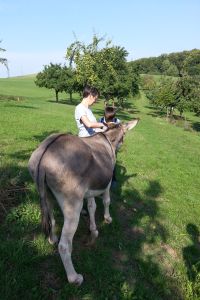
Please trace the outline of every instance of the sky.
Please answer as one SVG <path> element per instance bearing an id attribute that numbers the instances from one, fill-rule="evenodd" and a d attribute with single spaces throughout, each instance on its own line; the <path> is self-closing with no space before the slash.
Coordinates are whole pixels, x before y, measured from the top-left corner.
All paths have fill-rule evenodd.
<path id="1" fill-rule="evenodd" d="M 135 60 L 139 58 L 157 56 L 174 52 L 180 52 L 185 50 L 200 49 L 200 0 L 94 0 L 23 0 L 0 0 L 0 48 L 6 49 L 6 52 L 0 52 L 0 57 L 5 57 L 8 61 L 10 76 L 19 76 L 38 73 L 43 70 L 44 66 L 53 63 L 66 63 L 65 56 L 67 47 L 76 39 L 87 44 L 91 43 L 94 33 L 100 37 L 104 36 L 106 40 L 111 39 L 114 45 L 124 47 L 128 52 L 128 61 Z M 8 76 L 6 69 L 3 65 L 0 65 L 0 78 Z"/>

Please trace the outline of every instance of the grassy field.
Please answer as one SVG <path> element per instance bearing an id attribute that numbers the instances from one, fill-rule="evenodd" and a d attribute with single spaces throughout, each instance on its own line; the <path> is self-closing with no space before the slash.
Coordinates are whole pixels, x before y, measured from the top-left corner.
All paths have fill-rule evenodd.
<path id="1" fill-rule="evenodd" d="M 77 132 L 74 117 L 74 107 L 79 100 L 78 96 L 74 97 L 73 105 L 68 102 L 67 95 L 61 95 L 61 103 L 55 103 L 53 92 L 34 86 L 34 76 L 7 79 L 0 79 L 0 95 L 18 96 L 20 101 L 0 100 L 0 227 L 1 242 L 0 247 L 0 300 L 19 299 L 70 299 L 97 300 L 170 299 L 200 299 L 200 201 L 199 197 L 200 177 L 199 167 L 200 163 L 200 146 L 199 119 L 191 113 L 187 114 L 190 130 L 169 123 L 153 109 L 143 95 L 133 100 L 129 99 L 129 108 L 118 111 L 118 116 L 123 122 L 139 116 L 141 120 L 136 128 L 128 133 L 117 157 L 117 187 L 111 191 L 112 204 L 111 212 L 114 222 L 110 225 L 104 224 L 102 200 L 97 198 L 97 223 L 99 231 L 99 238 L 94 246 L 87 246 L 88 218 L 82 215 L 74 240 L 73 260 L 77 271 L 84 275 L 84 284 L 80 287 L 69 286 L 56 246 L 50 246 L 41 231 L 40 220 L 39 199 L 27 169 L 27 162 L 32 152 L 45 137 L 54 132 Z M 103 114 L 103 102 L 101 101 L 92 108 L 97 118 Z M 62 217 L 58 209 L 56 213 L 60 231 L 62 224 Z"/>

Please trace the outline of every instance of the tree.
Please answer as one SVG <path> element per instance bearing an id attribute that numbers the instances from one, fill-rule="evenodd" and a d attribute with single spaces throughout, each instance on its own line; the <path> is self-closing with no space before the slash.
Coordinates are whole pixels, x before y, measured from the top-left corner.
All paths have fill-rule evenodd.
<path id="1" fill-rule="evenodd" d="M 190 76 L 184 76 L 176 80 L 169 78 L 164 77 L 157 83 L 155 87 L 153 87 L 146 92 L 147 96 L 153 105 L 160 109 L 167 108 L 167 113 L 169 110 L 169 114 L 172 118 L 174 108 L 176 108 L 179 112 L 181 117 L 185 110 L 193 110 L 199 113 L 200 103 L 200 87 L 199 80 L 195 80 L 195 78 Z"/>
<path id="2" fill-rule="evenodd" d="M 185 59 L 183 67 L 186 73 L 191 76 L 200 75 L 200 50 L 195 49 L 193 50 L 192 50 L 186 59 Z"/>
<path id="3" fill-rule="evenodd" d="M 178 70 L 176 66 L 177 65 L 175 65 L 171 63 L 170 62 L 168 58 L 166 58 L 162 63 L 162 74 L 170 76 L 178 76 Z"/>
<path id="4" fill-rule="evenodd" d="M 195 90 L 193 100 L 192 98 L 191 106 L 193 111 L 199 116 L 200 116 L 200 86 L 199 83 Z"/>
<path id="5" fill-rule="evenodd" d="M 139 74 L 156 74 L 182 77 L 186 75 L 200 75 L 200 50 L 196 49 L 192 49 L 194 50 L 178 52 L 167 54 L 163 54 L 157 57 L 142 58 L 131 62 L 129 62 L 137 68 Z"/>
<path id="6" fill-rule="evenodd" d="M 183 67 L 184 61 L 186 58 L 188 54 L 187 50 L 182 52 L 172 53 L 168 55 L 168 58 L 171 63 L 177 67 L 178 72 L 178 76 L 180 77 L 184 76 L 184 69 Z"/>
<path id="7" fill-rule="evenodd" d="M 195 80 L 195 78 L 190 76 L 185 76 L 180 78 L 179 78 L 175 85 L 175 90 L 176 106 L 179 111 L 181 116 L 186 109 L 192 109 L 197 111 L 198 109 L 200 98 L 200 87 L 199 80 Z"/>
<path id="8" fill-rule="evenodd" d="M 0 64 L 4 65 L 6 67 L 7 71 L 8 72 L 9 72 L 8 63 L 7 59 L 2 57 L 0 57 Z M 6 50 L 2 48 L 0 48 L 0 52 L 5 52 Z M 0 43 L 2 42 L 1 40 Z"/>
<path id="9" fill-rule="evenodd" d="M 168 109 L 169 111 L 169 115 L 172 116 L 175 105 L 175 96 L 174 85 L 174 81 L 170 78 L 163 77 L 156 85 L 153 89 L 147 93 L 147 97 L 149 98 L 153 105 L 157 106 L 156 107 L 161 109 L 161 110 L 165 108 L 167 109 L 167 116 L 168 114 Z"/>
<path id="10" fill-rule="evenodd" d="M 74 42 L 67 48 L 66 57 L 69 60 L 71 67 L 74 62 L 75 67 L 77 82 L 82 87 L 86 84 L 95 85 L 101 92 L 101 93 L 106 100 L 113 99 L 116 97 L 118 101 L 123 98 L 128 96 L 130 92 L 134 93 L 139 90 L 137 88 L 137 83 L 136 79 L 130 71 L 127 64 L 126 59 L 128 54 L 126 50 L 122 47 L 112 45 L 110 40 L 106 41 L 104 47 L 100 48 L 100 43 L 104 42 L 104 38 L 100 38 L 94 35 L 91 43 L 87 45 L 78 41 Z"/>
<path id="11" fill-rule="evenodd" d="M 35 84 L 40 87 L 44 87 L 49 89 L 53 89 L 55 90 L 56 98 L 56 102 L 58 102 L 58 93 L 64 91 L 65 83 L 65 76 L 63 76 L 63 74 L 61 64 L 56 64 L 50 63 L 50 65 L 45 65 L 43 71 L 38 73 L 36 77 Z"/>
<path id="12" fill-rule="evenodd" d="M 156 82 L 153 75 L 143 75 L 141 78 L 141 85 L 142 89 L 146 91 L 150 91 L 154 89 L 156 86 Z"/>
<path id="13" fill-rule="evenodd" d="M 74 70 L 70 67 L 64 66 L 61 71 L 61 75 L 62 77 L 61 81 L 63 82 L 63 91 L 66 91 L 64 92 L 69 93 L 70 99 L 71 104 L 72 102 L 72 96 L 73 92 L 78 91 L 79 91 L 80 88 L 77 82 L 76 77 L 75 70 Z"/>

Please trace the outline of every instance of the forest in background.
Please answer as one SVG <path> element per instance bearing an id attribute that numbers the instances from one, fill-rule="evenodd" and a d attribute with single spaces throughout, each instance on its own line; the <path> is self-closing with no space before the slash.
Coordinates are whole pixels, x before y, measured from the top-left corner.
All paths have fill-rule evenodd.
<path id="1" fill-rule="evenodd" d="M 194 49 L 189 51 L 176 52 L 168 54 L 163 54 L 159 56 L 155 57 L 144 58 L 138 59 L 128 63 L 133 67 L 134 67 L 135 71 L 141 74 L 149 74 L 160 75 L 177 76 L 181 77 L 185 74 L 192 76 L 200 76 L 200 49 Z"/>

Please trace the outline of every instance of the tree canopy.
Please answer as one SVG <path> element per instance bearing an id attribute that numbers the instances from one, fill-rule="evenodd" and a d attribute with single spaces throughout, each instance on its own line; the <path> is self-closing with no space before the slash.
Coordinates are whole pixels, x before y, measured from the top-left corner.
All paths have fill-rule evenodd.
<path id="1" fill-rule="evenodd" d="M 45 65 L 43 71 L 38 73 L 36 77 L 35 84 L 40 87 L 44 87 L 49 89 L 53 89 L 55 91 L 56 101 L 57 103 L 59 99 L 59 96 L 58 96 L 60 92 L 64 92 L 69 93 L 70 97 L 70 101 L 72 101 L 72 93 L 77 90 L 74 71 L 69 67 L 63 66 L 60 65 L 62 64 L 56 64 L 50 63 L 49 65 Z"/>
<path id="2" fill-rule="evenodd" d="M 78 85 L 82 89 L 85 84 L 95 85 L 101 92 L 101 95 L 107 100 L 116 98 L 119 102 L 130 94 L 134 95 L 138 93 L 138 75 L 133 68 L 129 67 L 126 60 L 128 53 L 123 47 L 112 45 L 110 40 L 105 41 L 104 38 L 99 38 L 95 35 L 94 35 L 91 43 L 87 45 L 78 41 L 71 44 L 67 49 L 66 54 L 66 58 L 69 62 L 70 66 L 74 65 L 75 72 Z M 100 45 L 104 42 L 103 46 Z"/>
<path id="3" fill-rule="evenodd" d="M 194 49 L 190 51 L 177 52 L 168 54 L 163 54 L 157 57 L 144 58 L 129 62 L 137 69 L 140 74 L 154 74 L 163 75 L 176 76 L 181 77 L 185 75 L 200 75 L 200 50 Z"/>
<path id="4" fill-rule="evenodd" d="M 44 70 L 37 74 L 35 83 L 40 87 L 44 87 L 55 90 L 56 97 L 56 101 L 58 101 L 58 94 L 63 91 L 70 94 L 70 99 L 72 102 L 72 92 L 82 92 L 83 88 L 86 84 L 92 85 L 98 88 L 101 94 L 104 98 L 107 101 L 116 99 L 119 104 L 123 105 L 124 99 L 130 95 L 136 95 L 139 91 L 139 76 L 136 70 L 132 66 L 128 64 L 126 60 L 128 53 L 123 47 L 112 45 L 110 40 L 104 41 L 106 39 L 97 37 L 97 35 L 93 35 L 92 42 L 88 44 L 86 44 L 77 40 L 68 46 L 66 53 L 66 65 L 62 66 L 59 64 L 52 64 L 44 66 Z"/>
<path id="5" fill-rule="evenodd" d="M 199 80 L 195 79 L 194 77 L 188 76 L 179 77 L 178 79 L 171 78 L 162 76 L 160 80 L 156 82 L 148 77 L 142 79 L 142 85 L 147 96 L 152 104 L 156 107 L 160 109 L 166 108 L 172 117 L 173 111 L 176 108 L 180 113 L 181 116 L 185 110 L 192 110 L 196 112 L 196 113 L 200 113 L 200 85 Z"/>

